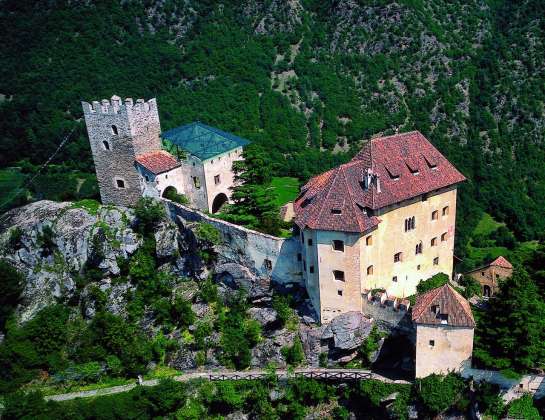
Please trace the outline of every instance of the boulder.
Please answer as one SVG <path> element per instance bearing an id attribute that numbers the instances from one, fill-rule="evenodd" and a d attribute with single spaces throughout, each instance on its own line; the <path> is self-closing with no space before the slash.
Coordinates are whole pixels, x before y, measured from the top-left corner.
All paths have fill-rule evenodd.
<path id="1" fill-rule="evenodd" d="M 162 222 L 157 227 L 154 234 L 155 239 L 156 243 L 156 254 L 159 259 L 169 258 L 179 253 L 178 248 L 178 229 L 174 224 L 170 223 Z"/>
<path id="2" fill-rule="evenodd" d="M 266 327 L 270 326 L 276 322 L 278 318 L 278 315 L 275 309 L 269 308 L 261 308 L 253 307 L 248 310 L 248 315 L 252 318 L 260 323 L 262 327 Z"/>
<path id="3" fill-rule="evenodd" d="M 368 336 L 371 331 L 373 325 L 373 321 L 367 318 L 360 312 L 352 311 L 340 315 L 334 318 L 327 326 L 324 330 L 322 336 L 322 340 L 332 340 L 333 346 L 335 349 L 342 350 L 353 350 L 358 348 Z"/>
<path id="4" fill-rule="evenodd" d="M 199 292 L 199 286 L 196 281 L 188 280 L 187 281 L 183 281 L 178 284 L 173 291 L 175 296 L 181 296 L 185 300 L 191 302 L 195 299 Z"/>
<path id="5" fill-rule="evenodd" d="M 270 279 L 266 278 L 260 278 L 254 274 L 246 267 L 236 263 L 225 263 L 216 266 L 216 275 L 215 277 L 220 286 L 220 292 L 224 294 L 228 294 L 232 291 L 243 289 L 248 293 L 248 297 L 253 300 L 262 298 L 271 295 L 270 284 Z"/>
<path id="6" fill-rule="evenodd" d="M 301 324 L 299 334 L 307 362 L 311 366 L 319 366 L 319 357 L 320 353 L 328 351 L 327 346 L 324 349 L 321 343 L 322 335 L 325 328 L 324 326 L 318 327 L 311 327 Z"/>

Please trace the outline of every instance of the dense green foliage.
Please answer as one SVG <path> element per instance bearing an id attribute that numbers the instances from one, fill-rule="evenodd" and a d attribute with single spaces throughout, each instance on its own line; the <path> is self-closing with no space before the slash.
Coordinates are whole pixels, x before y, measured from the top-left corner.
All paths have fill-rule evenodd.
<path id="1" fill-rule="evenodd" d="M 500 287 L 500 291 L 495 297 L 486 311 L 475 311 L 477 318 L 477 327 L 475 341 L 474 357 L 480 363 L 486 366 L 498 369 L 508 369 L 525 372 L 533 368 L 543 368 L 545 361 L 545 299 L 530 275 L 522 267 L 514 270 L 513 276 L 502 283 Z"/>
<path id="2" fill-rule="evenodd" d="M 417 1 L 392 3 L 380 1 L 350 3 L 305 0 L 299 10 L 287 2 L 276 3 L 272 9 L 261 1 L 248 8 L 241 2 L 226 1 L 220 6 L 210 2 L 129 2 L 85 3 L 5 1 L 0 16 L 5 40 L 0 47 L 0 89 L 2 96 L 0 107 L 0 166 L 19 165 L 24 169 L 3 176 L 14 188 L 53 152 L 65 134 L 75 129 L 73 136 L 52 163 L 59 165 L 48 168 L 10 204 L 18 204 L 28 196 L 62 199 L 96 197 L 96 184 L 86 178 L 93 170 L 79 101 L 118 95 L 134 97 L 158 97 L 163 129 L 199 119 L 247 138 L 267 152 L 263 156 L 272 176 L 293 176 L 304 182 L 308 177 L 347 160 L 357 149 L 361 140 L 379 132 L 419 129 L 469 178 L 460 196 L 457 256 L 464 257 L 466 244 L 483 208 L 514 232 L 518 240 L 537 238 L 545 232 L 545 221 L 540 215 L 545 203 L 543 120 L 544 75 L 538 64 L 544 61 L 543 17 L 537 0 L 484 2 Z M 268 213 L 268 189 L 255 189 L 245 195 Z M 498 230 L 497 243 L 509 247 L 514 243 L 509 231 Z M 276 222 L 267 219 L 259 222 L 274 233 Z"/>
<path id="3" fill-rule="evenodd" d="M 428 414 L 435 415 L 442 412 L 455 405 L 462 403 L 463 394 L 465 387 L 464 381 L 457 375 L 451 374 L 444 376 L 433 374 L 425 378 L 417 380 L 416 386 L 418 390 L 418 396 Z"/>
<path id="4" fill-rule="evenodd" d="M 423 294 L 430 290 L 440 287 L 449 282 L 449 276 L 443 273 L 439 273 L 426 280 L 420 282 L 417 286 L 417 295 Z"/>
<path id="5" fill-rule="evenodd" d="M 2 292 L 0 295 L 0 331 L 3 331 L 6 321 L 13 312 L 19 302 L 21 293 L 23 289 L 24 280 L 24 276 L 5 260 L 0 259 L 0 289 Z M 15 238 L 10 238 L 10 242 L 15 241 Z"/>

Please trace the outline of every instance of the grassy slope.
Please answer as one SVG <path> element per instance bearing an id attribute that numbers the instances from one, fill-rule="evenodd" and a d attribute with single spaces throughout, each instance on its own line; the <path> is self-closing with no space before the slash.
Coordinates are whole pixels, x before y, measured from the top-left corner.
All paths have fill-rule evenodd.
<path id="1" fill-rule="evenodd" d="M 292 201 L 296 198 L 299 193 L 300 182 L 296 178 L 290 177 L 276 177 L 271 180 L 271 185 L 277 195 L 275 202 L 280 206 L 285 204 L 290 201 Z"/>

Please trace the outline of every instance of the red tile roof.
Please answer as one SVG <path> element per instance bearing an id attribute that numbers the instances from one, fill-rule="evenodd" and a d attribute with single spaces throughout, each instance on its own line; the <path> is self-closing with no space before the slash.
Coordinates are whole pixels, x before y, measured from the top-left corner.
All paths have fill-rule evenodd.
<path id="1" fill-rule="evenodd" d="M 431 324 L 442 325 L 441 315 L 448 315 L 446 325 L 462 327 L 475 327 L 475 322 L 470 307 L 469 302 L 448 283 L 440 287 L 431 290 L 418 297 L 412 311 L 412 321 L 418 324 Z M 434 306 L 437 306 L 437 311 L 432 310 Z"/>
<path id="2" fill-rule="evenodd" d="M 498 266 L 504 268 L 512 269 L 513 267 L 511 263 L 505 258 L 502 256 L 500 256 L 497 258 L 488 265 L 491 266 Z"/>
<path id="3" fill-rule="evenodd" d="M 379 219 L 371 215 L 371 211 L 364 212 L 364 209 L 374 210 L 390 205 L 442 188 L 462 182 L 465 178 L 420 132 L 415 131 L 396 135 L 371 139 L 357 155 L 349 162 L 313 178 L 303 187 L 300 195 L 294 204 L 296 216 L 295 221 L 299 227 L 326 230 L 337 230 L 351 232 L 363 232 L 379 224 Z M 368 188 L 364 186 L 368 172 L 373 180 Z M 334 214 L 335 210 L 341 210 L 342 215 Z"/>
<path id="4" fill-rule="evenodd" d="M 171 170 L 182 165 L 176 160 L 176 158 L 169 153 L 165 151 L 160 150 L 137 156 L 136 161 L 145 168 L 154 174 L 160 174 Z"/>

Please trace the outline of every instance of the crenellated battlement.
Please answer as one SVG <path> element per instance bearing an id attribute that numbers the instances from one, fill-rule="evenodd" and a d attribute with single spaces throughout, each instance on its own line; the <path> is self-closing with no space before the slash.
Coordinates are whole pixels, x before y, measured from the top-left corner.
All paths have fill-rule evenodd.
<path id="1" fill-rule="evenodd" d="M 82 105 L 85 115 L 92 114 L 100 114 L 113 115 L 131 112 L 131 111 L 135 111 L 139 113 L 144 112 L 157 112 L 157 105 L 155 97 L 147 101 L 143 99 L 137 99 L 135 103 L 132 98 L 126 98 L 123 102 L 119 96 L 113 95 L 110 100 L 106 99 L 102 99 L 101 101 L 92 101 L 91 103 L 82 101 Z"/>

